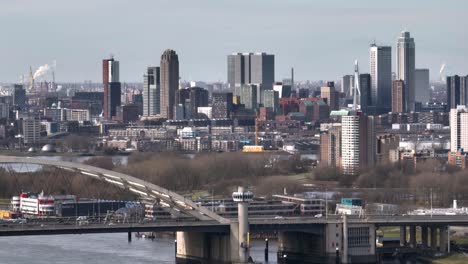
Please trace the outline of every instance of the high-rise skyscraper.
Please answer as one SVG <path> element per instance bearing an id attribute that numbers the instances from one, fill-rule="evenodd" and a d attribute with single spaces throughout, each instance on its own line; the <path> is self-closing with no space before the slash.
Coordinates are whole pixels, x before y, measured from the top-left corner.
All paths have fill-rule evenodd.
<path id="1" fill-rule="evenodd" d="M 430 95 L 429 91 L 430 87 L 429 82 L 429 69 L 416 69 L 415 72 L 415 102 L 425 103 L 429 103 Z"/>
<path id="2" fill-rule="evenodd" d="M 25 110 L 26 106 L 26 91 L 23 86 L 23 85 L 16 84 L 14 85 L 13 94 L 13 104 L 15 108 L 20 110 L 23 111 Z"/>
<path id="3" fill-rule="evenodd" d="M 461 76 L 455 75 L 453 76 L 449 76 L 446 78 L 447 96 L 447 104 L 449 109 L 457 108 L 458 105 L 468 105 L 468 76 Z"/>
<path id="4" fill-rule="evenodd" d="M 160 113 L 160 67 L 148 67 L 147 72 L 144 76 L 143 93 L 143 116 L 152 116 L 159 115 Z"/>
<path id="5" fill-rule="evenodd" d="M 257 109 L 258 105 L 257 104 L 257 95 L 258 97 L 257 90 L 257 85 L 251 84 L 243 84 L 241 88 L 241 103 L 244 104 L 246 109 Z"/>
<path id="6" fill-rule="evenodd" d="M 395 113 L 401 113 L 406 112 L 405 106 L 406 108 L 405 100 L 405 96 L 404 98 L 405 92 L 404 93 L 405 87 L 405 83 L 401 80 L 394 80 L 392 86 L 392 98 L 391 103 L 392 101 L 392 107 L 391 111 Z"/>
<path id="7" fill-rule="evenodd" d="M 178 56 L 174 50 L 166 49 L 161 57 L 160 68 L 160 79 L 161 83 L 160 96 L 160 113 L 161 117 L 169 119 L 173 119 L 174 115 L 175 95 L 179 85 L 179 63 Z"/>
<path id="8" fill-rule="evenodd" d="M 392 69 L 391 46 L 377 46 L 376 44 L 372 44 L 370 48 L 370 62 L 371 86 L 371 99 L 372 105 L 376 106 L 377 113 L 380 114 L 385 113 L 390 111 L 391 107 L 391 99 L 392 77 Z"/>
<path id="9" fill-rule="evenodd" d="M 116 107 L 121 105 L 121 84 L 119 81 L 119 62 L 113 58 L 103 60 L 103 74 L 104 96 L 104 102 L 103 115 L 106 120 L 111 120 L 113 116 L 117 116 L 116 111 Z"/>
<path id="10" fill-rule="evenodd" d="M 371 75 L 369 74 L 360 74 L 359 76 L 360 88 L 361 96 L 360 94 L 359 102 L 361 109 L 362 112 L 368 115 L 373 114 L 375 114 L 375 110 L 376 108 L 372 101 L 371 80 Z"/>
<path id="11" fill-rule="evenodd" d="M 410 32 L 403 31 L 397 42 L 397 53 L 396 60 L 397 66 L 396 75 L 397 73 L 396 79 L 404 81 L 405 91 L 405 97 L 406 111 L 414 111 L 415 107 L 415 44 L 414 39 L 410 36 Z"/>
<path id="12" fill-rule="evenodd" d="M 342 154 L 342 172 L 346 175 L 358 175 L 363 168 L 373 166 L 375 162 L 375 140 L 374 117 L 365 115 L 355 111 L 349 111 L 348 115 L 341 116 L 342 124 L 341 148 Z"/>
<path id="13" fill-rule="evenodd" d="M 236 53 L 228 56 L 228 84 L 230 89 L 234 92 L 236 87 L 238 88 L 245 84 L 253 83 L 254 84 L 260 85 L 266 89 L 271 89 L 275 80 L 274 73 L 275 70 L 274 55 L 263 53 Z M 240 89 L 236 90 L 240 92 Z"/>
<path id="14" fill-rule="evenodd" d="M 280 109 L 279 104 L 279 95 L 278 91 L 272 90 L 265 90 L 263 94 L 263 103 L 264 107 L 272 109 L 274 113 L 277 113 L 279 110 Z"/>
<path id="15" fill-rule="evenodd" d="M 352 95 L 352 90 L 354 86 L 354 75 L 344 75 L 342 78 L 341 86 L 341 90 L 340 92 L 345 94 L 346 97 L 351 97 Z"/>
<path id="16" fill-rule="evenodd" d="M 465 153 L 468 149 L 468 107 L 460 105 L 450 110 L 450 118 L 451 140 L 451 153 L 455 153 L 462 150 L 462 148 Z"/>

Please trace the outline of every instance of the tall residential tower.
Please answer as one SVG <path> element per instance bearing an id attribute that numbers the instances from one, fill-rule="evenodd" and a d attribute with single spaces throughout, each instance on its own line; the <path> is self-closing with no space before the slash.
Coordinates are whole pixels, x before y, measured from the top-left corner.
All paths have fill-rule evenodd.
<path id="1" fill-rule="evenodd" d="M 154 116 L 160 114 L 160 67 L 148 67 L 147 72 L 144 76 L 143 93 L 143 116 Z"/>
<path id="2" fill-rule="evenodd" d="M 119 62 L 115 61 L 113 57 L 109 59 L 103 59 L 103 76 L 104 96 L 104 100 L 103 115 L 105 120 L 110 120 L 116 115 L 116 108 L 121 105 L 121 84 L 119 81 Z"/>
<path id="3" fill-rule="evenodd" d="M 161 57 L 160 68 L 160 79 L 161 83 L 160 96 L 160 113 L 161 117 L 169 119 L 173 119 L 174 115 L 175 95 L 179 85 L 179 62 L 177 53 L 173 50 L 169 49 L 165 50 Z"/>
<path id="4" fill-rule="evenodd" d="M 410 36 L 410 32 L 403 31 L 397 42 L 396 62 L 397 66 L 396 73 L 396 79 L 404 81 L 405 91 L 405 97 L 406 111 L 414 111 L 415 107 L 415 44 L 414 39 Z"/>

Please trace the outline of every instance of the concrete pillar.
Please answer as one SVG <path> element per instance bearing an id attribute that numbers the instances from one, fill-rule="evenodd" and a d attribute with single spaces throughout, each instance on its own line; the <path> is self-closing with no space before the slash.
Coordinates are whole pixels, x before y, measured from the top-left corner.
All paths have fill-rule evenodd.
<path id="1" fill-rule="evenodd" d="M 248 209 L 248 204 L 253 198 L 253 193 L 239 186 L 237 192 L 233 192 L 233 200 L 238 203 L 238 230 L 239 234 L 238 238 L 239 238 L 238 242 L 239 246 L 238 252 L 239 256 L 239 263 L 247 263 L 250 253 L 249 249 L 250 245 L 249 232 Z"/>
<path id="2" fill-rule="evenodd" d="M 412 225 L 414 226 L 410 226 L 410 246 L 414 248 L 416 248 L 417 244 L 416 243 L 416 226 Z"/>
<path id="3" fill-rule="evenodd" d="M 428 243 L 428 227 L 426 226 L 422 226 L 421 229 L 421 235 L 422 243 L 423 247 L 427 247 L 429 246 Z"/>
<path id="4" fill-rule="evenodd" d="M 437 248 L 437 228 L 435 226 L 431 226 L 430 228 L 431 232 L 431 248 L 434 250 L 438 249 Z"/>
<path id="5" fill-rule="evenodd" d="M 232 248 L 229 234 L 208 233 L 196 232 L 177 232 L 176 237 L 177 244 L 176 245 L 176 263 L 202 263 L 200 264 L 209 263 L 232 263 L 231 256 Z"/>
<path id="6" fill-rule="evenodd" d="M 450 240 L 450 226 L 447 226 L 447 253 L 449 254 L 451 253 Z"/>
<path id="7" fill-rule="evenodd" d="M 406 244 L 406 236 L 407 238 L 406 231 L 406 226 L 400 226 L 400 246 L 405 246 Z"/>
<path id="8" fill-rule="evenodd" d="M 348 231 L 347 214 L 343 215 L 343 250 L 342 259 L 342 263 L 348 263 Z"/>
<path id="9" fill-rule="evenodd" d="M 439 247 L 441 252 L 447 252 L 447 243 L 448 241 L 447 236 L 448 238 L 447 232 L 447 228 L 444 226 L 439 228 L 440 236 L 440 245 Z"/>

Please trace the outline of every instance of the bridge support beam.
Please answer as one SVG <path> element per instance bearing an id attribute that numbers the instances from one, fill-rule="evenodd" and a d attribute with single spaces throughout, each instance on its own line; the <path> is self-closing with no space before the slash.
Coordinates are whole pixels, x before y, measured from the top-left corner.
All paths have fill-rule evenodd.
<path id="1" fill-rule="evenodd" d="M 421 226 L 421 235 L 422 243 L 423 247 L 427 247 L 429 246 L 428 241 L 428 226 Z"/>
<path id="2" fill-rule="evenodd" d="M 416 226 L 412 225 L 411 227 L 410 225 L 410 247 L 415 248 L 416 248 L 417 244 L 416 246 Z"/>
<path id="3" fill-rule="evenodd" d="M 231 243 L 229 234 L 208 233 L 196 232 L 177 232 L 176 237 L 177 242 L 176 247 L 176 263 L 187 264 L 205 264 L 220 263 L 226 264 L 231 263 Z"/>
<path id="4" fill-rule="evenodd" d="M 336 255 L 332 255 L 332 258 L 326 255 L 325 250 L 325 237 L 321 235 L 305 232 L 290 231 L 286 232 L 278 232 L 278 263 L 288 263 L 286 264 L 295 263 L 329 263 L 336 260 Z"/>
<path id="5" fill-rule="evenodd" d="M 433 226 L 430 227 L 431 233 L 431 248 L 434 250 L 438 249 L 437 248 L 437 227 Z"/>
<path id="6" fill-rule="evenodd" d="M 444 226 L 439 228 L 440 236 L 439 234 L 440 239 L 439 246 L 440 251 L 446 253 L 448 248 L 448 235 L 447 226 Z"/>
<path id="7" fill-rule="evenodd" d="M 405 246 L 406 244 L 407 233 L 406 232 L 406 226 L 400 226 L 400 244 L 401 246 Z"/>

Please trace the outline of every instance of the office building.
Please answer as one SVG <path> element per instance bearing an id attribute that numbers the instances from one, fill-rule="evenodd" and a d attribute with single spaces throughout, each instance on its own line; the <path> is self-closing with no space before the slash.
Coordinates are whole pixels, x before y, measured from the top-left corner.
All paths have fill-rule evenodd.
<path id="1" fill-rule="evenodd" d="M 401 80 L 394 80 L 392 86 L 392 97 L 391 101 L 392 103 L 392 107 L 391 111 L 394 113 L 402 113 L 406 112 L 406 106 L 405 99 L 406 101 L 405 94 L 405 88 L 406 90 L 405 83 Z"/>
<path id="2" fill-rule="evenodd" d="M 228 63 L 228 84 L 230 89 L 234 91 L 236 87 L 240 88 L 243 84 L 247 84 L 251 83 L 259 85 L 261 84 L 267 89 L 271 89 L 275 79 L 274 74 L 275 68 L 274 55 L 263 53 L 234 53 L 236 54 L 228 55 L 227 59 Z"/>
<path id="3" fill-rule="evenodd" d="M 330 109 L 330 111 L 337 110 L 339 109 L 339 94 L 335 89 L 333 83 L 331 83 L 327 86 L 321 87 L 320 91 L 321 93 L 321 98 L 329 105 Z"/>
<path id="4" fill-rule="evenodd" d="M 376 106 L 377 113 L 380 114 L 389 112 L 391 108 L 391 101 L 392 79 L 392 69 L 391 46 L 377 46 L 376 44 L 372 44 L 370 48 L 370 62 L 371 88 L 371 101 L 373 106 Z"/>
<path id="5" fill-rule="evenodd" d="M 230 118 L 231 117 L 231 113 L 233 110 L 233 94 L 231 93 L 213 93 L 212 96 L 212 115 L 214 119 Z"/>
<path id="6" fill-rule="evenodd" d="M 160 114 L 160 67 L 148 67 L 145 76 L 144 74 L 143 93 L 143 116 L 155 116 Z"/>
<path id="7" fill-rule="evenodd" d="M 361 96 L 360 94 L 359 102 L 361 109 L 362 112 L 368 115 L 371 114 L 375 114 L 375 106 L 372 102 L 371 80 L 371 75 L 369 74 L 360 74 L 359 76 L 360 88 Z"/>
<path id="8" fill-rule="evenodd" d="M 449 76 L 446 78 L 447 96 L 447 103 L 448 109 L 452 109 L 457 108 L 458 105 L 468 105 L 468 76 L 461 76 L 455 75 L 453 76 Z"/>
<path id="9" fill-rule="evenodd" d="M 284 83 L 279 82 L 275 82 L 273 86 L 273 90 L 278 92 L 279 98 L 290 98 L 291 96 L 292 90 L 291 85 L 288 85 Z"/>
<path id="10" fill-rule="evenodd" d="M 263 93 L 263 106 L 267 108 L 271 108 L 274 113 L 278 113 L 279 109 L 280 109 L 279 104 L 279 94 L 277 91 L 273 90 L 265 90 Z"/>
<path id="11" fill-rule="evenodd" d="M 396 76 L 397 80 L 403 80 L 405 89 L 404 91 L 405 95 L 405 110 L 409 112 L 414 111 L 415 107 L 415 44 L 414 39 L 410 36 L 410 32 L 403 31 L 397 42 L 396 59 L 397 67 L 396 72 Z"/>
<path id="12" fill-rule="evenodd" d="M 175 95 L 178 89 L 179 85 L 179 63 L 178 56 L 174 50 L 167 49 L 169 50 L 165 50 L 161 57 L 160 68 L 160 115 L 162 118 L 173 119 L 174 115 Z"/>
<path id="13" fill-rule="evenodd" d="M 26 91 L 23 86 L 23 85 L 16 84 L 14 85 L 13 94 L 13 104 L 15 108 L 20 110 L 24 111 L 26 107 Z"/>
<path id="14" fill-rule="evenodd" d="M 416 69 L 415 72 L 415 102 L 418 102 L 424 104 L 428 103 L 430 100 L 430 93 L 429 88 L 430 90 L 429 78 L 430 80 L 429 73 L 429 69 Z"/>
<path id="15" fill-rule="evenodd" d="M 103 117 L 107 120 L 111 120 L 116 114 L 116 107 L 121 105 L 121 84 L 119 81 L 119 62 L 113 59 L 115 58 L 108 59 L 103 59 L 103 76 L 104 94 L 104 98 Z"/>
<path id="16" fill-rule="evenodd" d="M 450 132 L 451 144 L 451 153 L 455 153 L 459 151 L 466 152 L 468 149 L 468 107 L 459 105 L 457 107 L 450 110 L 450 128 L 451 134 Z"/>
<path id="17" fill-rule="evenodd" d="M 254 110 L 257 109 L 257 85 L 251 84 L 243 84 L 241 88 L 241 103 L 244 104 L 245 108 Z"/>
<path id="18" fill-rule="evenodd" d="M 187 110 L 190 114 L 190 116 L 186 116 L 187 119 L 188 118 L 195 118 L 198 112 L 198 108 L 200 107 L 204 107 L 208 106 L 208 91 L 202 88 L 198 87 L 192 87 L 188 90 L 190 90 L 189 97 L 190 102 L 189 103 L 189 109 L 187 109 L 186 108 L 186 115 L 187 115 Z"/>
<path id="19" fill-rule="evenodd" d="M 341 144 L 342 158 L 341 165 L 343 174 L 348 175 L 358 175 L 361 170 L 374 165 L 375 153 L 375 143 L 376 139 L 375 137 L 374 120 L 373 116 L 367 116 L 355 111 L 349 111 L 348 114 L 341 117 L 342 131 Z"/>
<path id="20" fill-rule="evenodd" d="M 342 77 L 341 88 L 340 92 L 344 94 L 346 98 L 347 97 L 351 97 L 352 95 L 352 90 L 354 86 L 354 75 L 346 75 Z"/>

